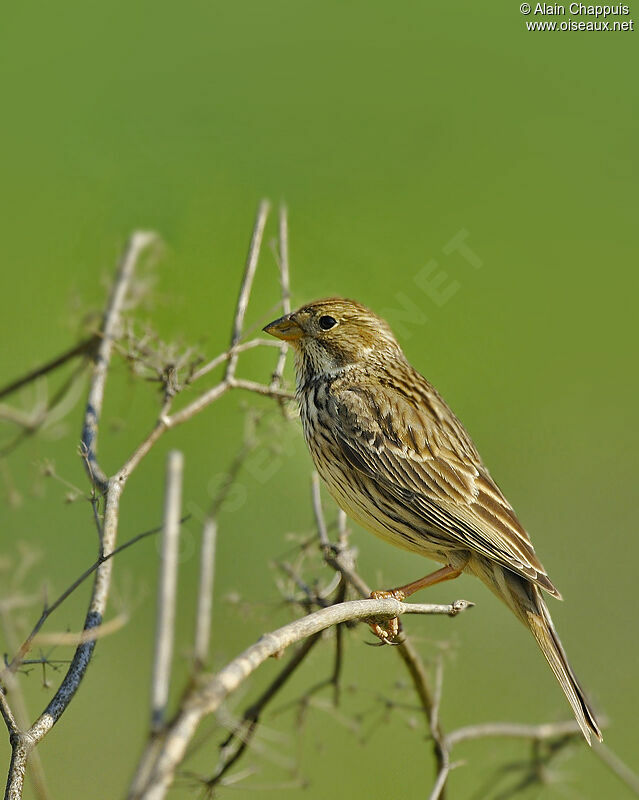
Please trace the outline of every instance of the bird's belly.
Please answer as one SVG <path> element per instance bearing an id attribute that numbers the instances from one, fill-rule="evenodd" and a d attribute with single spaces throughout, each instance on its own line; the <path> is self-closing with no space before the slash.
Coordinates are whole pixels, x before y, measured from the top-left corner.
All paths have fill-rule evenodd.
<path id="1" fill-rule="evenodd" d="M 310 449 L 317 469 L 333 498 L 349 517 L 363 527 L 389 543 L 442 563 L 448 562 L 448 551 L 437 539 L 436 535 L 428 533 L 417 516 L 391 498 L 385 496 L 374 482 L 366 476 L 354 470 L 335 453 L 327 458 L 325 449 L 321 455 L 312 445 Z"/>

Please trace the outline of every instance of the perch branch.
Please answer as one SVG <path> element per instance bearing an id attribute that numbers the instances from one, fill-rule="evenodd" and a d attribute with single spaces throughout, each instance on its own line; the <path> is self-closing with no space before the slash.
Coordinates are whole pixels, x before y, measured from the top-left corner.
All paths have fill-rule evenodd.
<path id="1" fill-rule="evenodd" d="M 160 800 L 164 798 L 178 766 L 184 757 L 187 747 L 203 717 L 215 711 L 230 693 L 234 691 L 269 657 L 280 654 L 289 646 L 340 623 L 371 618 L 386 620 L 405 614 L 443 614 L 453 617 L 471 605 L 462 599 L 449 605 L 433 604 L 408 604 L 389 598 L 351 601 L 321 609 L 263 636 L 218 673 L 212 676 L 202 676 L 193 690 L 184 700 L 176 715 L 163 733 L 160 745 L 155 741 L 150 742 L 140 762 L 138 775 L 144 779 L 135 778 L 128 796 L 129 800 Z"/>

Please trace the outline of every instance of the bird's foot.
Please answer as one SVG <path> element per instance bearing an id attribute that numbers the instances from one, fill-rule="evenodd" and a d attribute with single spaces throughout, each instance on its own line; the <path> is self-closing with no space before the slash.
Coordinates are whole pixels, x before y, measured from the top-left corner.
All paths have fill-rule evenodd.
<path id="1" fill-rule="evenodd" d="M 399 644 L 397 639 L 401 631 L 401 625 L 398 617 L 395 617 L 382 624 L 373 621 L 368 624 L 374 634 L 380 641 L 379 645 L 388 644 Z M 405 600 L 405 593 L 400 589 L 393 589 L 391 590 L 379 590 L 371 592 L 370 597 L 373 599 L 385 599 L 392 598 L 401 601 Z"/>

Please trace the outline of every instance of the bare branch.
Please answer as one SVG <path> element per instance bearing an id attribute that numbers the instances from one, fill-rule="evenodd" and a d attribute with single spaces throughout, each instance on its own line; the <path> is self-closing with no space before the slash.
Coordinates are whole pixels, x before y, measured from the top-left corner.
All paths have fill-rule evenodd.
<path id="1" fill-rule="evenodd" d="M 283 400 L 291 400 L 295 397 L 294 393 L 264 385 L 254 381 L 232 378 L 229 383 L 230 387 L 249 391 L 254 393 L 273 398 Z"/>
<path id="2" fill-rule="evenodd" d="M 68 587 L 58 597 L 52 604 L 46 606 L 37 622 L 28 636 L 20 647 L 11 661 L 0 673 L 0 683 L 4 683 L 9 680 L 10 674 L 15 672 L 23 662 L 24 658 L 31 648 L 36 636 L 46 621 L 59 606 L 105 561 L 110 559 L 142 539 L 159 532 L 162 528 L 158 527 L 134 536 L 107 555 L 101 557 L 87 569 Z M 189 517 L 183 517 L 181 521 L 183 523 Z"/>
<path id="3" fill-rule="evenodd" d="M 233 356 L 261 346 L 274 347 L 280 349 L 281 347 L 280 343 L 272 339 L 269 340 L 260 338 L 256 338 L 237 345 L 231 349 L 219 355 L 201 367 L 192 374 L 188 382 L 193 383 L 222 364 Z"/>
<path id="4" fill-rule="evenodd" d="M 639 797 L 639 775 L 632 770 L 611 750 L 605 744 L 594 744 L 593 751 L 602 762 L 630 789 Z"/>
<path id="5" fill-rule="evenodd" d="M 451 732 L 445 737 L 446 745 L 451 748 L 461 742 L 475 739 L 497 737 L 530 739 L 540 741 L 581 732 L 576 720 L 564 721 L 566 722 L 548 723 L 537 725 L 530 725 L 515 723 L 485 723 L 461 728 Z"/>
<path id="6" fill-rule="evenodd" d="M 0 712 L 4 720 L 10 735 L 13 736 L 19 732 L 19 727 L 7 699 L 5 689 L 1 687 L 0 692 Z"/>
<path id="7" fill-rule="evenodd" d="M 312 474 L 312 505 L 316 523 L 319 540 L 322 548 L 330 548 L 330 540 L 329 540 L 321 503 L 320 482 L 318 473 L 315 470 Z"/>
<path id="8" fill-rule="evenodd" d="M 105 491 L 108 478 L 97 462 L 97 446 L 98 426 L 103 402 L 106 380 L 113 347 L 113 341 L 118 332 L 122 310 L 135 266 L 141 254 L 156 238 L 155 234 L 147 232 L 135 232 L 129 240 L 123 254 L 104 316 L 100 337 L 100 343 L 96 353 L 87 403 L 85 419 L 82 435 L 82 444 L 85 451 L 87 467 L 91 481 Z"/>
<path id="9" fill-rule="evenodd" d="M 194 660 L 196 668 L 201 668 L 205 663 L 208 657 L 212 613 L 217 529 L 217 523 L 214 517 L 209 517 L 204 521 L 200 557 L 200 570 L 196 619 L 196 625 L 194 641 Z"/>
<path id="10" fill-rule="evenodd" d="M 183 453 L 175 450 L 168 453 L 167 460 L 164 517 L 160 570 L 157 599 L 157 622 L 153 668 L 151 703 L 151 731 L 158 731 L 163 724 L 169 692 L 174 635 L 177 586 L 177 575 L 183 466 Z"/>
<path id="11" fill-rule="evenodd" d="M 260 717 L 267 705 L 276 695 L 294 673 L 321 638 L 321 632 L 306 639 L 293 654 L 288 662 L 254 703 L 243 714 L 240 722 L 231 732 L 221 746 L 221 762 L 212 777 L 206 781 L 206 786 L 210 789 L 220 782 L 225 775 L 244 753 L 249 745 L 257 728 Z"/>
<path id="12" fill-rule="evenodd" d="M 158 422 L 158 426 L 162 426 L 163 429 L 173 428 L 187 421 L 219 398 L 229 390 L 230 385 L 227 381 L 223 381 L 203 394 L 184 408 L 170 416 L 162 419 Z M 150 448 L 155 441 L 149 437 L 150 440 L 147 446 L 144 442 L 127 464 L 124 469 L 133 469 Z M 160 435 L 163 431 L 164 430 L 160 430 Z M 141 455 L 137 454 L 139 451 Z"/>
<path id="13" fill-rule="evenodd" d="M 286 206 L 282 204 L 279 210 L 279 259 L 280 281 L 283 311 L 286 315 L 291 312 L 290 289 L 289 260 L 288 212 Z"/>
<path id="14" fill-rule="evenodd" d="M 257 269 L 258 260 L 265 226 L 270 207 L 268 201 L 262 201 L 259 206 L 246 262 L 244 274 L 237 302 L 229 350 L 233 351 L 241 338 L 244 319 L 255 273 Z M 227 380 L 234 376 L 237 363 L 238 354 L 234 351 L 227 363 L 225 378 Z"/>
<path id="15" fill-rule="evenodd" d="M 75 404 L 81 393 L 81 388 L 79 378 L 85 369 L 87 359 L 82 359 L 63 383 L 51 397 L 46 399 L 33 410 L 28 412 L 6 406 L 0 406 L 0 418 L 13 423 L 21 428 L 20 432 L 7 444 L 0 449 L 0 457 L 5 457 L 15 449 L 24 439 L 53 424 L 68 413 Z"/>
<path id="16" fill-rule="evenodd" d="M 88 642 L 92 642 L 114 633 L 121 629 L 129 620 L 128 614 L 121 614 L 108 621 L 89 629 L 85 629 L 77 633 L 71 632 L 59 632 L 41 633 L 36 636 L 33 643 L 43 645 L 49 645 L 76 646 Z"/>
<path id="17" fill-rule="evenodd" d="M 440 800 L 443 798 L 450 770 L 450 766 L 447 759 L 440 767 L 434 784 L 429 796 L 428 800 Z"/>
<path id="18" fill-rule="evenodd" d="M 97 334 L 93 334 L 65 351 L 60 355 L 32 370 L 18 379 L 5 386 L 0 389 L 0 399 L 5 397 L 13 393 L 37 379 L 53 371 L 79 355 L 86 355 L 91 352 L 100 338 Z"/>
<path id="19" fill-rule="evenodd" d="M 283 314 L 287 314 L 291 311 L 289 265 L 288 226 L 287 208 L 282 204 L 279 211 L 278 265 L 280 277 L 280 284 Z M 288 347 L 285 342 L 277 343 L 280 349 L 278 360 L 270 386 L 272 390 L 281 385 Z"/>

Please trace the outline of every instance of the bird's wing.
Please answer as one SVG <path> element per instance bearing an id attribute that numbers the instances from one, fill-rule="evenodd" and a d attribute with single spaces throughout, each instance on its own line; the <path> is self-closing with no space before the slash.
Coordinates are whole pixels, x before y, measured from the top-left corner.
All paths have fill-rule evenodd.
<path id="1" fill-rule="evenodd" d="M 452 546 L 472 550 L 528 578 L 556 596 L 560 596 L 537 557 L 527 534 L 519 522 L 512 508 L 491 478 L 468 434 L 435 390 L 415 372 L 416 382 L 402 392 L 394 386 L 375 383 L 374 390 L 351 385 L 338 388 L 331 393 L 337 423 L 333 429 L 336 441 L 349 464 L 375 482 L 379 489 L 407 506 L 423 520 L 426 527 L 449 536 Z"/>

